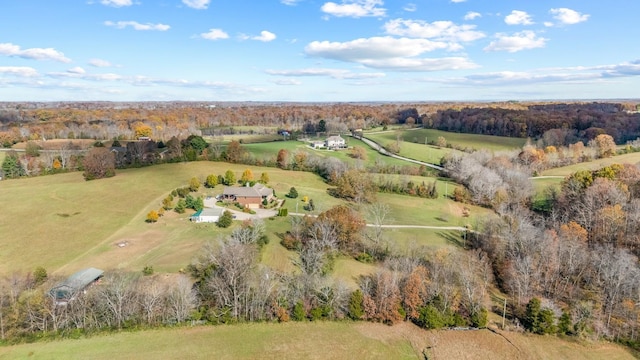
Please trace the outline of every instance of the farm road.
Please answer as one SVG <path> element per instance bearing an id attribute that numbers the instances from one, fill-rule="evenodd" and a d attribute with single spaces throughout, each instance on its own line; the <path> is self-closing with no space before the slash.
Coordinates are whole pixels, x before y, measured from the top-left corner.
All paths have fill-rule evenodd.
<path id="1" fill-rule="evenodd" d="M 442 171 L 444 168 L 437 165 L 408 158 L 398 155 L 389 152 L 376 142 L 365 137 L 359 139 L 365 143 L 373 149 L 377 151 L 381 154 L 392 157 L 398 159 L 429 167 Z"/>
<path id="2" fill-rule="evenodd" d="M 394 228 L 417 229 L 427 229 L 446 230 L 450 230 L 465 231 L 469 229 L 459 226 L 440 226 L 418 225 L 380 225 L 381 228 Z M 317 217 L 317 215 L 308 214 L 304 213 L 289 213 L 289 215 L 294 216 L 304 216 Z M 375 227 L 378 225 L 372 224 L 366 224 L 367 227 Z"/>

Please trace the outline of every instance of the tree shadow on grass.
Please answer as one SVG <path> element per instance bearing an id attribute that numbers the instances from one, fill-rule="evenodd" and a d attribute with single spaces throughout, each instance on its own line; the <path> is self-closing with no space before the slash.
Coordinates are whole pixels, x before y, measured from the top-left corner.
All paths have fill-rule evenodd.
<path id="1" fill-rule="evenodd" d="M 457 247 L 464 249 L 468 249 L 469 243 L 468 239 L 465 238 L 465 233 L 458 231 L 443 231 L 441 232 L 437 232 L 437 235 L 441 237 L 447 241 L 447 243 L 451 244 Z"/>

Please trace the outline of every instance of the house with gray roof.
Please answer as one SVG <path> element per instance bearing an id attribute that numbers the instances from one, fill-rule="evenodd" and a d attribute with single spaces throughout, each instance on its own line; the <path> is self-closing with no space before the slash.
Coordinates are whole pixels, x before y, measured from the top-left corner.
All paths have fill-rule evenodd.
<path id="1" fill-rule="evenodd" d="M 259 208 L 264 200 L 271 201 L 273 197 L 273 189 L 269 188 L 262 184 L 258 183 L 252 186 L 226 186 L 223 190 L 222 199 L 228 201 L 237 202 L 245 207 L 253 209 Z"/>

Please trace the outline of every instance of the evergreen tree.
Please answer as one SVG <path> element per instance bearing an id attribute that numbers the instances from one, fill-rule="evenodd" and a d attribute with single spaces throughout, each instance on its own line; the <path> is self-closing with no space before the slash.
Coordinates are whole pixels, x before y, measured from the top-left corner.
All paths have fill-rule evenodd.
<path id="1" fill-rule="evenodd" d="M 558 323 L 558 333 L 568 335 L 572 333 L 572 321 L 571 314 L 567 311 L 563 311 Z"/>
<path id="2" fill-rule="evenodd" d="M 298 193 L 295 187 L 291 187 L 288 194 L 286 196 L 290 198 L 296 198 L 298 197 Z"/>
<path id="3" fill-rule="evenodd" d="M 526 307 L 526 311 L 525 316 L 523 320 L 523 325 L 525 328 L 527 330 L 534 333 L 539 333 L 539 316 L 541 308 L 541 304 L 540 299 L 533 297 L 528 303 Z"/>
<path id="4" fill-rule="evenodd" d="M 348 315 L 351 319 L 355 320 L 359 320 L 364 317 L 363 300 L 363 295 L 360 289 L 358 289 L 352 293 L 349 302 L 349 310 Z"/>

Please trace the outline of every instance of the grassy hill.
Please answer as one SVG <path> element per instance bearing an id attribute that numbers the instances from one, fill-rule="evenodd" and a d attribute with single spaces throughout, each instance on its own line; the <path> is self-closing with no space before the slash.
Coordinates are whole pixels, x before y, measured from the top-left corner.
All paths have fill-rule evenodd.
<path id="1" fill-rule="evenodd" d="M 125 269 L 137 271 L 149 263 L 158 271 L 174 272 L 186 266 L 204 243 L 228 233 L 230 229 L 222 231 L 213 224 L 193 224 L 188 222 L 189 212 L 180 215 L 170 211 L 155 224 L 145 223 L 147 213 L 160 207 L 161 201 L 171 190 L 188 184 L 189 179 L 195 176 L 203 180 L 210 174 L 222 174 L 228 169 L 234 170 L 238 178 L 245 168 L 251 168 L 257 178 L 262 171 L 268 173 L 277 195 L 281 197 L 294 185 L 300 195 L 299 200 L 287 199 L 285 206 L 291 212 L 302 211 L 302 196 L 309 196 L 317 206 L 315 214 L 345 202 L 327 195 L 328 185 L 316 174 L 204 161 L 188 163 L 167 164 L 137 169 L 118 170 L 116 177 L 86 182 L 80 172 L 4 181 L 0 185 L 0 197 L 3 201 L 4 210 L 0 222 L 0 232 L 3 240 L 0 246 L 0 274 L 30 271 L 41 265 L 51 273 L 67 275 L 83 267 L 92 266 L 105 269 Z M 486 209 L 471 207 L 471 218 L 460 218 L 461 205 L 442 197 L 432 200 L 400 195 L 379 194 L 379 200 L 388 203 L 392 211 L 390 224 L 402 224 L 448 226 L 459 226 L 490 213 Z M 279 245 L 279 236 L 289 227 L 287 219 L 267 220 L 268 235 L 273 242 L 264 250 L 273 256 L 267 258 L 277 268 L 287 268 L 289 253 Z M 446 243 L 446 236 L 434 230 L 416 234 L 416 230 L 395 229 L 388 231 L 399 247 L 413 239 L 421 243 Z M 439 181 L 438 190 L 442 194 L 453 191 L 454 185 Z M 212 189 L 201 189 L 202 195 L 214 195 L 222 192 L 222 185 Z"/>
<path id="2" fill-rule="evenodd" d="M 443 156 L 452 151 L 456 151 L 451 148 L 442 148 L 432 145 L 425 145 L 425 140 L 430 144 L 436 141 L 439 136 L 445 137 L 447 143 L 455 148 L 482 149 L 487 149 L 492 151 L 509 150 L 520 148 L 525 144 L 527 139 L 496 136 L 456 133 L 442 131 L 431 129 L 398 129 L 398 130 L 379 132 L 365 133 L 365 136 L 375 141 L 384 146 L 396 142 L 399 137 L 402 140 L 399 155 L 418 160 L 438 164 Z"/>
<path id="3" fill-rule="evenodd" d="M 0 347 L 0 359 L 159 359 L 328 359 L 424 359 L 423 351 L 431 359 L 524 359 L 602 359 L 613 360 L 634 359 L 633 355 L 623 347 L 606 343 L 575 343 L 552 337 L 526 335 L 518 333 L 495 333 L 488 330 L 468 331 L 426 331 L 407 323 L 391 326 L 369 323 L 335 322 L 267 324 L 263 323 L 220 326 L 202 326 L 117 333 L 76 340 L 68 340 Z"/>

